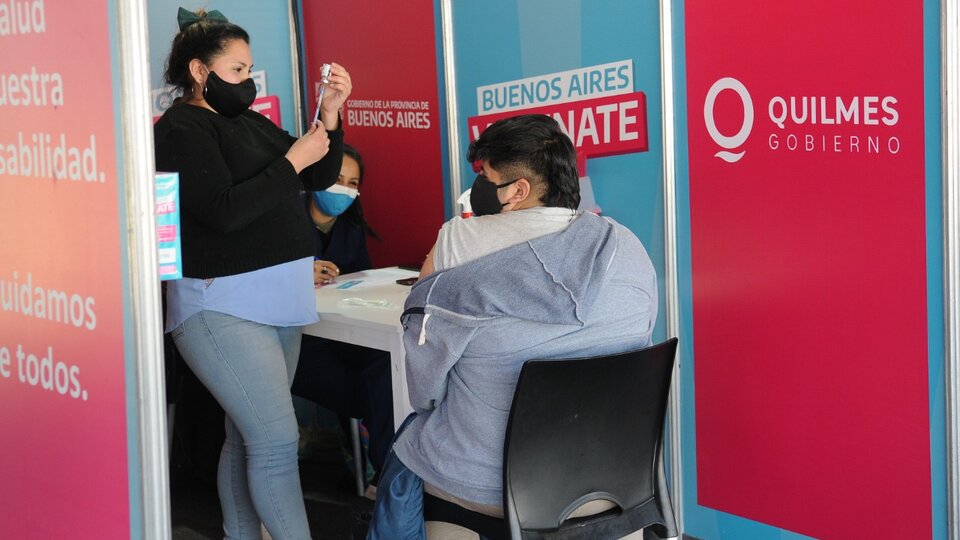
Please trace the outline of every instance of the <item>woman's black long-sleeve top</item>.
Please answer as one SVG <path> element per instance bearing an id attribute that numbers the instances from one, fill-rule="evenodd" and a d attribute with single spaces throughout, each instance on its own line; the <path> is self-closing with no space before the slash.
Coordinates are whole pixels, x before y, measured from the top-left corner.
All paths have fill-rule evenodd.
<path id="1" fill-rule="evenodd" d="M 202 107 L 180 103 L 168 109 L 154 127 L 157 171 L 179 172 L 182 256 L 184 277 L 211 278 L 247 272 L 314 255 L 311 223 L 302 208 L 302 192 L 324 190 L 336 181 L 342 164 L 343 130 L 328 132 L 331 142 L 329 151 L 324 158 L 297 174 L 285 155 L 296 139 L 257 112 L 249 110 L 234 118 L 228 118 Z"/>

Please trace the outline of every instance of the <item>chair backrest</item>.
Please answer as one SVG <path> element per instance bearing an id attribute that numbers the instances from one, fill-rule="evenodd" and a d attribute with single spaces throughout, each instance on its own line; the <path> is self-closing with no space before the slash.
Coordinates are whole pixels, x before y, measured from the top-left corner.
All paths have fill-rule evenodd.
<path id="1" fill-rule="evenodd" d="M 663 443 L 664 423 L 677 342 L 674 338 L 655 346 L 614 355 L 566 360 L 530 361 L 524 364 L 515 393 L 506 435 L 504 457 L 504 512 L 513 538 L 615 538 L 646 527 L 663 539 L 678 535 L 663 470 Z M 594 516 L 564 521 L 567 515 L 587 501 L 605 498 L 620 507 Z"/>

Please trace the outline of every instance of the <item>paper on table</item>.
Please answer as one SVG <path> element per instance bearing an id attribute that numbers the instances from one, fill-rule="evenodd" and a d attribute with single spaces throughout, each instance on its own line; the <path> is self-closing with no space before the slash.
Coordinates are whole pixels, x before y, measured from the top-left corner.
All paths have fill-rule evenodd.
<path id="1" fill-rule="evenodd" d="M 363 307 L 369 307 L 389 309 L 394 306 L 390 302 L 384 299 L 364 299 L 356 297 L 349 297 L 340 300 L 338 304 L 345 305 Z"/>

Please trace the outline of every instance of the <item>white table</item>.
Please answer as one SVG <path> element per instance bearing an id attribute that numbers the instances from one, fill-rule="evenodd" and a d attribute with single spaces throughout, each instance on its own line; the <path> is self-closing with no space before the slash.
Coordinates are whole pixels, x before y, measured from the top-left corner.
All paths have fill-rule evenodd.
<path id="1" fill-rule="evenodd" d="M 405 360 L 400 319 L 410 286 L 398 285 L 395 280 L 418 276 L 417 272 L 391 267 L 340 275 L 334 283 L 316 288 L 316 303 L 320 321 L 303 329 L 306 334 L 390 352 L 394 419 L 397 428 L 412 411 L 406 387 Z M 387 306 L 359 305 L 364 302 L 383 302 Z"/>

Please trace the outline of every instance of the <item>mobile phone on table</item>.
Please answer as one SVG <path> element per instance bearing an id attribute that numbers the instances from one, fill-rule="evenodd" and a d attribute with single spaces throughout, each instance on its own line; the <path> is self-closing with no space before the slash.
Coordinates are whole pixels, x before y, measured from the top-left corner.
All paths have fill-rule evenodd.
<path id="1" fill-rule="evenodd" d="M 416 283 L 419 278 L 417 277 L 412 277 L 408 278 L 396 279 L 396 283 L 400 285 L 411 286 Z"/>
<path id="2" fill-rule="evenodd" d="M 322 104 L 322 100 L 325 92 L 326 84 L 330 81 L 328 80 L 331 70 L 331 64 L 323 64 L 321 68 L 321 84 L 319 92 L 319 96 L 317 102 L 315 114 L 313 120 L 314 125 L 318 121 Z"/>

